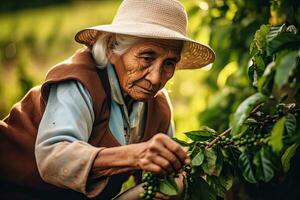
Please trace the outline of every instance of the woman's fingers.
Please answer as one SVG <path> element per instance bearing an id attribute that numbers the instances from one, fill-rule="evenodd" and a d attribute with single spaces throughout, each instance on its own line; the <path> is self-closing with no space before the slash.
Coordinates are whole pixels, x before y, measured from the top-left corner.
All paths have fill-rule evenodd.
<path id="1" fill-rule="evenodd" d="M 163 134 L 157 134 L 149 141 L 148 141 L 146 153 L 144 157 L 145 161 L 150 163 L 152 162 L 160 167 L 169 173 L 173 172 L 174 171 L 178 171 L 182 166 L 188 159 L 188 157 L 186 153 L 180 145 L 175 142 L 170 138 L 167 136 Z"/>
<path id="2" fill-rule="evenodd" d="M 188 157 L 185 151 L 179 144 L 174 141 L 169 137 L 167 135 L 162 134 L 158 134 L 152 138 L 156 141 L 160 141 L 158 143 L 163 145 L 163 148 L 160 148 L 161 151 L 162 149 L 165 154 L 167 150 L 168 151 L 174 155 L 180 162 L 180 163 L 185 164 L 189 164 L 185 162 L 189 161 L 188 160 Z M 175 160 L 171 155 L 170 157 L 171 161 L 175 161 Z M 157 147 L 162 147 L 158 145 Z"/>
<path id="3" fill-rule="evenodd" d="M 135 149 L 133 154 L 133 158 L 137 158 L 137 166 L 143 170 L 152 172 L 160 174 L 168 174 L 181 169 L 182 165 L 186 164 L 189 159 L 186 153 L 183 148 L 169 137 L 164 134 L 157 134 L 146 142 L 137 144 L 137 148 Z"/>
<path id="4" fill-rule="evenodd" d="M 158 156 L 154 156 L 153 159 L 152 159 L 155 164 L 162 167 L 168 174 L 173 172 L 174 170 L 171 163 L 168 160 L 161 156 L 157 155 Z"/>
<path id="5" fill-rule="evenodd" d="M 158 147 L 158 155 L 161 156 L 168 161 L 168 163 L 172 166 L 173 170 L 171 171 L 178 171 L 182 166 L 181 162 L 177 156 L 167 148 L 164 146 L 160 147 Z"/>
<path id="6" fill-rule="evenodd" d="M 185 162 L 188 162 L 188 157 L 186 153 L 182 147 L 177 143 L 167 136 L 166 135 L 162 135 L 165 137 L 163 141 L 163 143 L 167 149 L 171 152 L 176 155 L 181 162 L 181 163 L 185 164 L 189 164 Z"/>
<path id="7" fill-rule="evenodd" d="M 144 158 L 140 159 L 139 165 L 141 169 L 143 169 L 145 171 L 151 172 L 159 174 L 164 174 L 164 175 L 168 174 L 168 171 L 163 168 L 160 164 L 156 164 L 153 160 L 154 159 L 149 159 L 149 157 Z"/>

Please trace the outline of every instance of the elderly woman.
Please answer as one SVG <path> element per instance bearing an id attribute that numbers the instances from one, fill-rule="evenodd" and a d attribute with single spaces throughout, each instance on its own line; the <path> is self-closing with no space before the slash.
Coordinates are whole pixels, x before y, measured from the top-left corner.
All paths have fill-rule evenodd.
<path id="1" fill-rule="evenodd" d="M 163 175 L 178 171 L 190 161 L 185 151 L 169 137 L 174 135 L 171 107 L 167 92 L 163 88 L 169 79 L 173 76 L 176 69 L 193 69 L 205 66 L 214 61 L 214 53 L 210 48 L 190 39 L 186 35 L 187 14 L 184 8 L 177 0 L 123 0 L 112 24 L 97 26 L 79 31 L 75 37 L 76 41 L 88 46 L 78 51 L 69 59 L 55 66 L 49 71 L 43 84 L 30 90 L 24 98 L 12 108 L 11 112 L 0 124 L 0 199 L 76 199 L 110 199 L 119 193 L 122 183 L 132 174 L 142 171 L 147 171 Z M 143 188 L 139 186 L 119 198 L 134 199 Z M 157 198 L 168 198 L 158 194 Z"/>

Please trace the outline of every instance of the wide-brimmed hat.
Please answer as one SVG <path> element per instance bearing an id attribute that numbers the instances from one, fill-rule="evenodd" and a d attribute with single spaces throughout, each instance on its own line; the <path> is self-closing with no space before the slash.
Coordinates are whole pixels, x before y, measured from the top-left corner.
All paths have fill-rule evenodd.
<path id="1" fill-rule="evenodd" d="M 90 47 L 96 42 L 98 36 L 104 32 L 129 35 L 145 38 L 180 40 L 184 41 L 184 49 L 182 50 L 181 59 L 176 68 L 179 69 L 194 69 L 203 67 L 213 62 L 215 58 L 215 54 L 211 48 L 198 42 L 193 40 L 187 36 L 187 14 L 185 9 L 181 3 L 176 0 L 123 0 L 111 24 L 95 26 L 81 30 L 75 36 L 76 41 Z"/>

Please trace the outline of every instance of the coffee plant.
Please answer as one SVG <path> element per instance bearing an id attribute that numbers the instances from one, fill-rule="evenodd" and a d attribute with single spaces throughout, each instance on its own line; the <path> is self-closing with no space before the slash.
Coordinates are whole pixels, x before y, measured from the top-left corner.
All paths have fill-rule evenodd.
<path id="1" fill-rule="evenodd" d="M 300 143 L 300 63 L 300 36 L 297 25 L 285 24 L 279 26 L 263 25 L 257 30 L 250 46 L 250 55 L 251 61 L 247 71 L 254 93 L 241 102 L 230 118 L 228 128 L 220 133 L 211 128 L 204 126 L 199 130 L 184 133 L 190 140 L 184 141 L 174 138 L 174 140 L 187 149 L 191 160 L 191 166 L 185 166 L 183 170 L 185 189 L 181 199 L 202 200 L 213 200 L 226 197 L 227 190 L 231 189 L 236 180 L 241 180 L 249 184 L 270 183 L 275 180 L 284 179 L 291 166 L 291 160 L 295 154 Z M 145 173 L 143 179 L 145 191 L 143 195 L 143 199 L 151 199 L 157 191 L 167 195 L 176 195 L 178 191 L 173 175 L 158 178 L 155 174 Z"/>

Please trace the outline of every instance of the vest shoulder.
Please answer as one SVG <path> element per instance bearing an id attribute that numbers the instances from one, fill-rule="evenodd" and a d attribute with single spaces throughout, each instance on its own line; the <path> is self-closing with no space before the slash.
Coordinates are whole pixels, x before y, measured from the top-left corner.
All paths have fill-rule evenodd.
<path id="1" fill-rule="evenodd" d="M 87 49 L 80 49 L 72 56 L 68 59 L 56 65 L 49 70 L 46 76 L 45 82 L 42 85 L 41 91 L 43 100 L 46 102 L 49 94 L 51 84 L 56 84 L 60 82 L 71 80 L 75 80 L 81 82 L 88 91 L 92 99 L 95 116 L 98 116 L 102 109 L 107 103 L 107 97 L 110 93 L 109 88 L 109 84 L 106 69 L 97 69 L 96 64 L 93 59 L 91 52 Z"/>
<path id="2" fill-rule="evenodd" d="M 164 88 L 160 90 L 156 95 L 154 99 L 161 105 L 168 107 L 170 110 L 170 111 L 172 110 L 172 106 L 170 98 L 168 93 L 166 89 Z"/>

